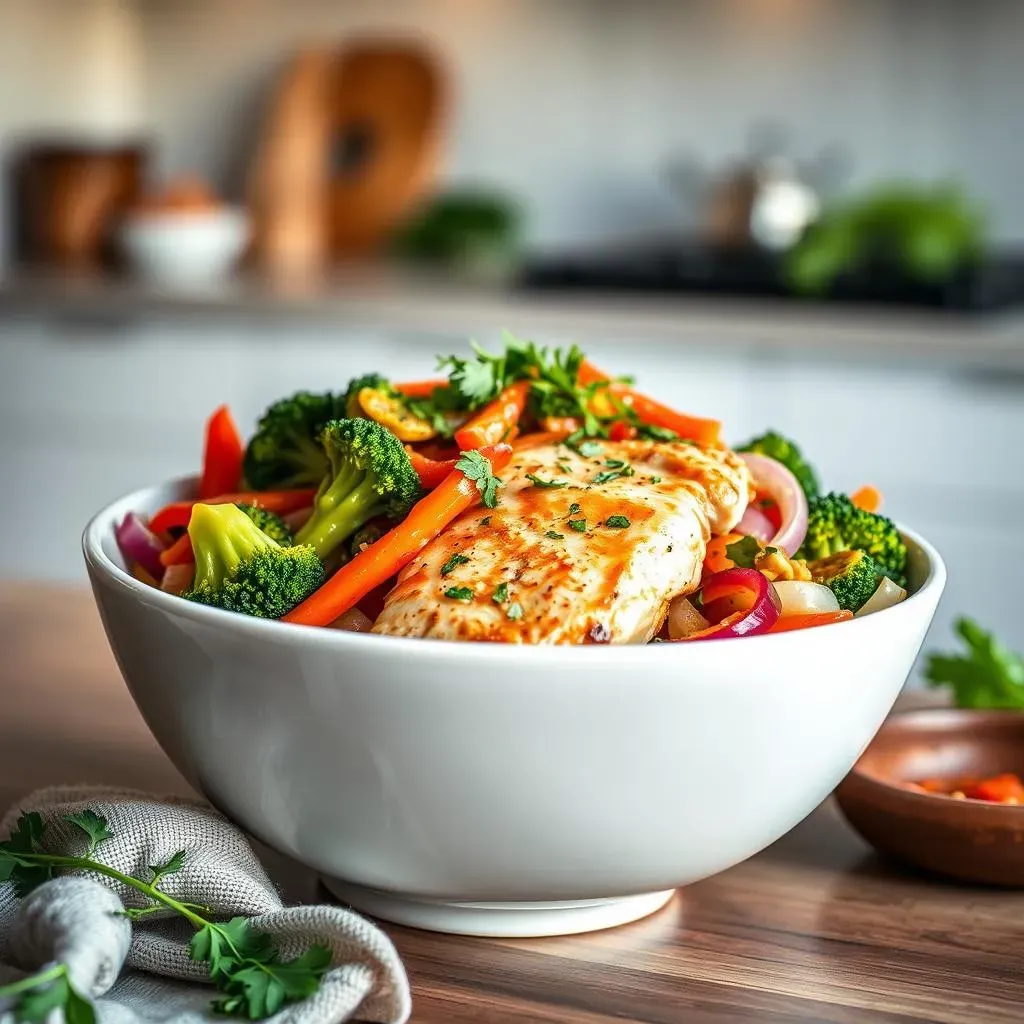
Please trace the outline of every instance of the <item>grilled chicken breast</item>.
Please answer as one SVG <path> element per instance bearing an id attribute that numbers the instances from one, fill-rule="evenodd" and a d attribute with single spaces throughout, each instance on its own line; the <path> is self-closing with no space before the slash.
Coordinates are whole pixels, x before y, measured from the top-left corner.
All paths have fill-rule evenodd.
<path id="1" fill-rule="evenodd" d="M 731 451 L 682 443 L 637 440 L 584 445 L 587 457 L 563 445 L 540 441 L 519 447 L 505 471 L 496 509 L 476 508 L 459 517 L 402 572 L 372 630 L 378 634 L 463 640 L 558 644 L 647 642 L 661 626 L 671 597 L 697 588 L 709 535 L 729 531 L 741 517 L 753 492 L 747 465 Z"/>

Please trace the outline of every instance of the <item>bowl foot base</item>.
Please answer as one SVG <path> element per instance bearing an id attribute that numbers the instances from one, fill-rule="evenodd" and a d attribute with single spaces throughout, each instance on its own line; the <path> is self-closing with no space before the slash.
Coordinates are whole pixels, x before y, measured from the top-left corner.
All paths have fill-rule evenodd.
<path id="1" fill-rule="evenodd" d="M 323 881 L 328 890 L 341 901 L 358 911 L 388 922 L 441 933 L 500 938 L 522 938 L 577 934 L 621 925 L 648 916 L 666 905 L 673 895 L 672 890 L 630 896 L 591 900 L 539 902 L 450 902 L 409 897 L 355 885 L 324 876 Z"/>

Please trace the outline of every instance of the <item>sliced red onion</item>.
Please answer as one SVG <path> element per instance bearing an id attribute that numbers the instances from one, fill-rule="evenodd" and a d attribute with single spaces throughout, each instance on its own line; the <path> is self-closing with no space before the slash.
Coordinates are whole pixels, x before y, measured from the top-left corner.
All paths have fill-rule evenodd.
<path id="1" fill-rule="evenodd" d="M 753 605 L 746 611 L 737 613 L 716 626 L 691 635 L 681 642 L 751 636 L 766 633 L 774 626 L 780 615 L 779 599 L 770 583 L 762 573 L 752 569 L 737 567 L 719 572 L 707 577 L 701 589 L 705 605 L 738 589 L 745 589 L 754 595 Z"/>
<path id="2" fill-rule="evenodd" d="M 770 540 L 771 545 L 782 549 L 790 556 L 794 555 L 804 541 L 807 532 L 808 504 L 804 492 L 793 474 L 779 462 L 767 456 L 753 453 L 741 453 L 741 457 L 747 463 L 759 492 L 772 498 L 778 506 L 781 517 L 781 527 Z"/>
<path id="3" fill-rule="evenodd" d="M 160 540 L 137 514 L 129 512 L 115 530 L 116 541 L 123 557 L 130 567 L 131 563 L 137 563 L 158 581 L 162 579 L 164 572 L 164 567 L 160 559 L 160 555 L 164 547 Z"/>
<path id="4" fill-rule="evenodd" d="M 753 506 L 748 506 L 743 516 L 735 528 L 735 532 L 748 536 L 752 536 L 766 544 L 773 539 L 775 532 L 775 527 L 765 514 Z"/>

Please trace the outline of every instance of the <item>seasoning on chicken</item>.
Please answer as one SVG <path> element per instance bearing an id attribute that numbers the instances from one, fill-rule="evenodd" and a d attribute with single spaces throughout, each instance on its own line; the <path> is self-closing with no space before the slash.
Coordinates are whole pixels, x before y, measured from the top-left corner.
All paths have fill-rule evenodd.
<path id="1" fill-rule="evenodd" d="M 459 517 L 402 572 L 372 630 L 379 634 L 461 640 L 559 644 L 648 642 L 661 626 L 671 597 L 697 589 L 708 538 L 736 526 L 753 494 L 747 465 L 730 450 L 681 442 L 629 441 L 589 441 L 574 448 L 540 439 L 520 445 L 503 475 L 505 483 L 495 510 L 475 509 Z"/>

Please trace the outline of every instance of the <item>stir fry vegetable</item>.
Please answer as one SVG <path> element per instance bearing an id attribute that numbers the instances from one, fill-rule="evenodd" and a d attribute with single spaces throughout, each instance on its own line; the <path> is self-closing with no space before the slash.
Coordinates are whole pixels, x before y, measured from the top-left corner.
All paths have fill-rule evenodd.
<path id="1" fill-rule="evenodd" d="M 621 561 L 664 541 L 663 559 L 691 565 L 636 618 L 639 641 L 729 639 L 833 624 L 889 607 L 905 598 L 906 547 L 892 522 L 878 513 L 882 495 L 874 488 L 821 495 L 816 472 L 793 441 L 771 430 L 729 451 L 717 420 L 676 410 L 593 365 L 578 346 L 550 349 L 506 335 L 504 349 L 495 354 L 473 344 L 471 352 L 439 360 L 445 376 L 398 383 L 374 371 L 320 392 L 300 391 L 270 404 L 245 444 L 227 407 L 218 408 L 207 422 L 196 496 L 171 503 L 147 518 L 133 512 L 118 525 L 115 536 L 134 577 L 191 601 L 238 613 L 354 632 L 375 631 L 402 583 L 437 567 L 436 616 L 490 617 L 502 639 L 553 642 L 536 624 L 546 613 L 542 597 L 575 573 L 592 580 L 591 562 L 621 573 Z M 569 642 L 622 642 L 602 618 L 604 605 L 598 602 L 582 636 Z M 483 579 L 484 548 L 499 537 L 509 552 L 489 587 Z M 482 540 L 477 553 L 468 542 L 433 561 L 450 529 Z M 720 533 L 708 537 L 710 507 L 719 501 Z M 693 531 L 687 535 L 681 517 L 692 517 Z"/>

